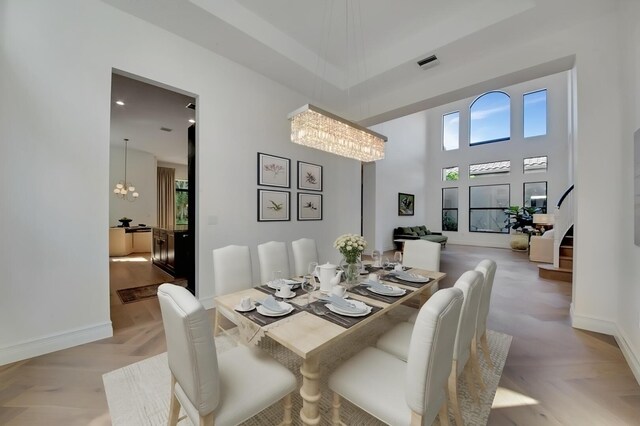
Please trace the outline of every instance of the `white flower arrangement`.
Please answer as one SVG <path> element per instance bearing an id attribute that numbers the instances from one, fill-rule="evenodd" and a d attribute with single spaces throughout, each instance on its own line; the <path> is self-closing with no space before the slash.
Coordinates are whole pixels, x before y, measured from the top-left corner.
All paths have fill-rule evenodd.
<path id="1" fill-rule="evenodd" d="M 342 254 L 348 263 L 355 263 L 368 244 L 362 236 L 355 234 L 345 234 L 338 237 L 334 243 L 334 247 Z"/>

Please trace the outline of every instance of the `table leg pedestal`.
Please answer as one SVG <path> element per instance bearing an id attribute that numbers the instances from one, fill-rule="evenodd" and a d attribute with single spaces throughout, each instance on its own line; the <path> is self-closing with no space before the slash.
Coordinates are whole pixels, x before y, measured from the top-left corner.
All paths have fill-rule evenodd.
<path id="1" fill-rule="evenodd" d="M 303 406 L 300 412 L 300 416 L 301 420 L 304 425 L 317 425 L 320 423 L 319 402 L 321 397 L 320 386 L 320 380 L 319 357 L 316 355 L 304 360 L 300 369 L 303 379 L 302 388 L 301 386 L 300 394 L 303 400 Z"/>

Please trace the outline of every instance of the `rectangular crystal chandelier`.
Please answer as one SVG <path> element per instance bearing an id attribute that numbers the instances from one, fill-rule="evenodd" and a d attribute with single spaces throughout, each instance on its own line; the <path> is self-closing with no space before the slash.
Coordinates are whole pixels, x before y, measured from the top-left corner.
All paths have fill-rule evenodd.
<path id="1" fill-rule="evenodd" d="M 388 138 L 354 123 L 309 104 L 308 104 L 291 113 L 287 116 L 291 122 L 291 138 L 292 142 L 364 162 L 376 161 L 384 158 L 384 144 Z"/>

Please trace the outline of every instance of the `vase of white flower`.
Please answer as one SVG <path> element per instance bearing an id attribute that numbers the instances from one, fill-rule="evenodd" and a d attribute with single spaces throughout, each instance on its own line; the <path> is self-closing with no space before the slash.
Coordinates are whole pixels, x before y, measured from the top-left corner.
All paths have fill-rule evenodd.
<path id="1" fill-rule="evenodd" d="M 367 243 L 362 236 L 355 234 L 344 234 L 336 239 L 334 246 L 344 256 L 341 263 L 344 273 L 346 287 L 352 287 L 358 284 L 360 270 L 361 268 L 360 256 L 366 247 Z"/>

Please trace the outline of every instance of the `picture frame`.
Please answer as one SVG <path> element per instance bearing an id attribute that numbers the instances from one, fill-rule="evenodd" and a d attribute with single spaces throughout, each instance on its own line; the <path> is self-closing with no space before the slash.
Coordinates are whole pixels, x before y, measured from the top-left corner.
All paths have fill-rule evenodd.
<path id="1" fill-rule="evenodd" d="M 278 191 L 274 190 L 258 189 L 257 196 L 257 218 L 258 222 L 290 221 L 290 192 L 286 191 Z"/>
<path id="2" fill-rule="evenodd" d="M 413 216 L 415 207 L 415 195 L 413 194 L 402 193 L 398 193 L 398 216 Z"/>
<path id="3" fill-rule="evenodd" d="M 312 193 L 307 193 L 299 192 L 297 202 L 297 221 L 318 221 L 323 219 L 323 198 L 322 194 Z"/>
<path id="4" fill-rule="evenodd" d="M 322 191 L 323 187 L 323 166 L 301 161 L 297 161 L 298 177 L 298 183 L 297 188 L 301 190 Z"/>
<path id="5" fill-rule="evenodd" d="M 258 185 L 276 187 L 290 188 L 290 167 L 291 159 L 286 158 L 259 152 L 257 154 L 257 175 Z"/>

